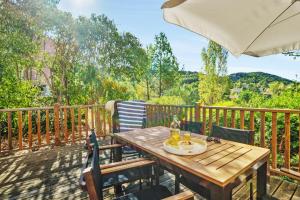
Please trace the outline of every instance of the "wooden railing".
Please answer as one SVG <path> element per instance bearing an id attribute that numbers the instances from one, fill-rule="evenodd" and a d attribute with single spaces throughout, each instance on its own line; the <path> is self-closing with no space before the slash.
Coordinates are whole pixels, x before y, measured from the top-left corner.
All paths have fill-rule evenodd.
<path id="1" fill-rule="evenodd" d="M 49 145 L 72 144 L 78 143 L 85 139 L 90 129 L 95 128 L 96 132 L 99 137 L 104 136 L 109 132 L 111 132 L 111 119 L 110 114 L 104 109 L 103 105 L 97 105 L 61 106 L 57 104 L 51 107 L 24 108 L 10 109 L 4 109 L 0 110 L 0 153 L 5 153 L 17 150 L 24 150 L 28 149 L 32 150 L 36 150 L 41 147 Z"/>
<path id="2" fill-rule="evenodd" d="M 255 130 L 255 145 L 271 149 L 270 162 L 270 172 L 285 175 L 300 180 L 292 172 L 300 172 L 300 164 L 299 160 L 300 154 L 300 110 L 282 109 L 253 108 L 231 107 L 224 107 L 192 105 L 185 106 L 163 105 L 147 104 L 147 127 L 160 126 L 170 126 L 174 115 L 176 115 L 185 125 L 187 121 L 202 122 L 202 133 L 209 134 L 213 124 L 228 127 L 251 130 Z M 94 127 L 99 138 L 112 131 L 111 113 L 106 112 L 102 105 L 68 106 L 61 106 L 57 104 L 51 107 L 8 109 L 0 110 L 0 153 L 8 152 L 27 149 L 32 150 L 36 150 L 43 146 L 67 144 L 75 144 L 84 140 L 90 129 Z M 292 173 L 286 173 L 287 170 Z"/>
<path id="3" fill-rule="evenodd" d="M 177 115 L 181 120 L 183 124 L 188 121 L 199 122 L 203 123 L 201 132 L 207 135 L 210 133 L 213 124 L 227 127 L 251 130 L 255 131 L 255 145 L 271 149 L 270 162 L 270 172 L 290 177 L 299 180 L 300 162 L 299 163 L 300 153 L 300 125 L 300 110 L 282 109 L 254 108 L 230 107 L 202 106 L 198 104 L 195 106 L 181 106 L 159 105 L 147 105 L 147 111 L 148 127 L 161 125 L 166 126 L 170 126 L 173 115 Z"/>

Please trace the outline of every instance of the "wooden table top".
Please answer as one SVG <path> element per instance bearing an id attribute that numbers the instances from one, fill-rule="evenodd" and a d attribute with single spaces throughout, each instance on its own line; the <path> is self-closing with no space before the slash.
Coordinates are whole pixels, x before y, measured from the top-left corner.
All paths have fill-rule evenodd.
<path id="1" fill-rule="evenodd" d="M 163 143 L 169 136 L 169 128 L 163 127 L 152 127 L 154 128 L 140 129 L 129 132 L 117 133 L 116 137 L 126 143 L 136 147 L 150 154 L 189 172 L 195 175 L 220 186 L 224 187 L 253 166 L 260 161 L 268 158 L 270 151 L 269 149 L 248 145 L 225 140 L 221 140 L 221 143 L 208 142 L 208 148 L 204 153 L 193 156 L 179 156 L 166 152 L 163 148 Z M 205 139 L 206 136 L 194 134 L 191 136 Z"/>

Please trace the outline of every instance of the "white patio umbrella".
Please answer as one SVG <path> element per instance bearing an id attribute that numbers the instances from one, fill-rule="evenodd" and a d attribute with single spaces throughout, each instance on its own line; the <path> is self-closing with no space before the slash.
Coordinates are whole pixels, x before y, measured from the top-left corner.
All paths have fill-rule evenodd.
<path id="1" fill-rule="evenodd" d="M 241 54 L 245 54 L 253 56 L 262 56 L 300 49 L 300 0 L 169 0 L 164 3 L 162 7 L 164 15 L 164 19 L 168 22 L 175 24 L 190 30 L 216 42 L 226 48 L 233 54 L 237 56 Z"/>

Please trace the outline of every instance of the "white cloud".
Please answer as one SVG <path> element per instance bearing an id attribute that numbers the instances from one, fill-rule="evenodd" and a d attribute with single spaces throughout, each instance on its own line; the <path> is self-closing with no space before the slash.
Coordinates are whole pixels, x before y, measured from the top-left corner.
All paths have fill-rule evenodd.
<path id="1" fill-rule="evenodd" d="M 63 10 L 71 13 L 76 16 L 80 15 L 84 15 L 88 16 L 92 13 L 96 13 L 99 12 L 101 1 L 99 0 L 61 0 L 58 7 Z"/>

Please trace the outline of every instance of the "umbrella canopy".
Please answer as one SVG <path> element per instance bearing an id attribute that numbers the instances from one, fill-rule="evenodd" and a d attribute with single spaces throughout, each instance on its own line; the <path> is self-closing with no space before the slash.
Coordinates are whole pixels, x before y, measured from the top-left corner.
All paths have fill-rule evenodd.
<path id="1" fill-rule="evenodd" d="M 241 54 L 245 54 L 253 56 L 262 56 L 300 49 L 300 0 L 169 0 L 164 3 L 162 7 L 164 15 L 164 19 L 168 22 L 181 26 L 214 41 L 227 49 L 233 54 L 237 56 Z"/>

